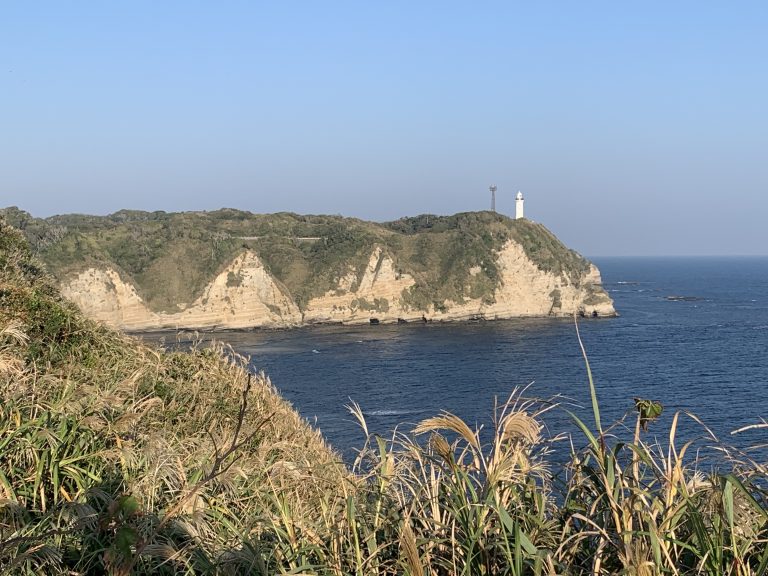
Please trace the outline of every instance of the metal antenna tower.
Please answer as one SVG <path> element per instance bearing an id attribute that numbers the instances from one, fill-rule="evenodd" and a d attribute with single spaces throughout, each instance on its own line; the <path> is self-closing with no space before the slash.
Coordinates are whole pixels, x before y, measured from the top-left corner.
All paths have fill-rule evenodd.
<path id="1" fill-rule="evenodd" d="M 491 211 L 495 212 L 496 211 L 495 204 L 495 194 L 497 190 L 497 186 L 494 184 L 489 187 L 489 189 L 491 193 Z"/>

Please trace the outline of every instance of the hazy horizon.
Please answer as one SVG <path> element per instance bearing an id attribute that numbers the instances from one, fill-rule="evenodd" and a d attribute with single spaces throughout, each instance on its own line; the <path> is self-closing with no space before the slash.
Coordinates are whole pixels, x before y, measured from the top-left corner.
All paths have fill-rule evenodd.
<path id="1" fill-rule="evenodd" d="M 767 5 L 760 2 L 720 4 L 650 2 L 637 6 L 613 3 L 538 5 L 496 1 L 472 6 L 460 2 L 318 3 L 290 1 L 277 3 L 223 2 L 60 3 L 49 1 L 4 5 L 0 12 L 0 206 L 16 205 L 38 217 L 67 213 L 106 214 L 123 209 L 178 211 L 215 210 L 225 206 L 258 213 L 326 213 L 382 222 L 425 213 L 446 214 L 490 208 L 490 184 L 497 185 L 497 211 L 514 215 L 514 196 L 519 189 L 526 197 L 526 216 L 547 226 L 568 246 L 587 256 L 760 255 L 768 254 L 768 114 L 764 103 L 768 85 Z"/>

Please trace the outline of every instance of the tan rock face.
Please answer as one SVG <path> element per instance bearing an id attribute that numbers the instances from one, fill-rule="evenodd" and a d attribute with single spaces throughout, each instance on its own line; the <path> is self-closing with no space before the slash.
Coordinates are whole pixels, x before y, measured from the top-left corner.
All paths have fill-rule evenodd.
<path id="1" fill-rule="evenodd" d="M 446 321 L 476 318 L 496 319 L 529 316 L 571 315 L 575 312 L 608 316 L 615 314 L 612 301 L 602 288 L 599 271 L 593 265 L 576 286 L 560 276 L 539 270 L 526 256 L 521 246 L 510 240 L 497 255 L 502 280 L 491 303 L 468 298 L 461 302 L 445 302 L 441 310 L 416 310 L 403 305 L 403 294 L 416 283 L 412 276 L 398 272 L 392 259 L 378 246 L 374 249 L 366 266 L 361 271 L 350 267 L 338 281 L 335 289 L 308 302 L 303 314 L 289 294 L 266 270 L 257 255 L 249 251 L 244 252 L 207 286 L 200 298 L 176 314 L 153 313 L 131 285 L 123 281 L 117 271 L 89 269 L 62 285 L 63 294 L 75 302 L 91 317 L 121 329 L 287 327 L 303 324 L 337 322 L 350 324 L 367 323 L 374 317 L 381 322 L 422 319 Z M 479 270 L 469 270 L 470 275 L 478 274 Z"/>
<path id="2" fill-rule="evenodd" d="M 391 322 L 401 318 L 421 317 L 421 313 L 403 309 L 401 302 L 402 293 L 416 283 L 410 275 L 397 273 L 392 259 L 383 253 L 382 248 L 376 247 L 362 273 L 357 289 L 351 292 L 351 288 L 356 282 L 358 277 L 354 270 L 339 280 L 338 290 L 329 291 L 325 296 L 309 300 L 304 315 L 304 321 L 308 323 L 332 322 L 355 323 L 368 323 L 372 317 L 384 322 Z"/>
<path id="3" fill-rule="evenodd" d="M 207 286 L 201 297 L 181 312 L 171 314 L 151 312 L 133 286 L 124 282 L 114 270 L 87 270 L 62 286 L 62 293 L 77 304 L 89 316 L 112 326 L 129 330 L 172 328 L 218 328 L 277 327 L 295 326 L 301 323 L 301 312 L 285 290 L 268 274 L 258 256 L 251 252 L 245 252 L 239 256 Z"/>
<path id="4" fill-rule="evenodd" d="M 435 311 L 429 318 L 437 320 L 454 320 L 475 317 L 489 319 L 497 319 L 532 316 L 538 317 L 571 315 L 575 312 L 583 311 L 587 315 L 592 315 L 594 311 L 600 316 L 616 315 L 612 301 L 602 289 L 599 270 L 593 265 L 577 287 L 555 274 L 541 271 L 526 255 L 522 247 L 510 240 L 497 255 L 502 280 L 501 285 L 495 292 L 495 302 L 487 304 L 479 300 L 468 299 L 463 303 L 446 302 L 445 312 Z"/>
<path id="5" fill-rule="evenodd" d="M 117 272 L 111 268 L 105 270 L 90 268 L 69 281 L 62 284 L 61 291 L 63 296 L 77 304 L 87 316 L 114 327 L 139 329 L 154 327 L 159 321 L 157 315 L 150 311 L 133 286 L 124 282 Z"/>

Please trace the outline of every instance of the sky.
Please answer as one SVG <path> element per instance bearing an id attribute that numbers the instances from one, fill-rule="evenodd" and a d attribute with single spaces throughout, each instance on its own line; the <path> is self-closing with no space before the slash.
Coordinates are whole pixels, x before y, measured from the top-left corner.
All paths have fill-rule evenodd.
<path id="1" fill-rule="evenodd" d="M 207 210 L 229 207 L 260 213 L 338 214 L 382 222 L 424 213 L 445 214 L 490 208 L 489 184 L 497 185 L 497 211 L 514 215 L 514 195 L 520 189 L 526 197 L 526 216 L 547 226 L 569 246 L 586 255 L 768 255 L 768 2 L 660 1 L 639 2 L 385 1 L 261 1 L 133 0 L 129 2 L 0 0 L 0 206 L 15 205 L 40 217 L 64 213 L 108 214 L 123 208 L 172 211 Z"/>

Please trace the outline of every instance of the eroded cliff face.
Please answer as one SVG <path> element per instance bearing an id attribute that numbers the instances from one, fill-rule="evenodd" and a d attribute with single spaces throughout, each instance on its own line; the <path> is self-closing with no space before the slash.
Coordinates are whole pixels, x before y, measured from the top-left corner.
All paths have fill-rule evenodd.
<path id="1" fill-rule="evenodd" d="M 233 328 L 298 326 L 302 321 L 301 311 L 289 295 L 267 271 L 256 254 L 247 250 L 238 257 L 206 287 L 202 295 L 189 306 L 177 313 L 156 313 L 150 310 L 132 285 L 125 282 L 115 270 L 88 269 L 62 285 L 62 293 L 77 304 L 87 315 L 108 325 L 128 330 L 196 328 Z"/>
<path id="2" fill-rule="evenodd" d="M 443 311 L 435 311 L 431 317 L 437 320 L 452 320 L 474 318 L 497 319 L 521 317 L 562 316 L 582 312 L 586 315 L 611 316 L 616 314 L 612 301 L 602 288 L 599 270 L 591 264 L 589 271 L 575 284 L 551 273 L 542 271 L 528 258 L 520 245 L 511 241 L 506 243 L 497 256 L 502 280 L 495 293 L 493 302 L 486 303 L 479 299 L 465 299 L 462 303 L 448 302 Z"/>
<path id="3" fill-rule="evenodd" d="M 421 318 L 423 312 L 410 310 L 404 307 L 402 300 L 403 293 L 416 283 L 410 275 L 397 273 L 392 259 L 384 253 L 380 247 L 375 247 L 366 266 L 361 272 L 351 268 L 339 279 L 337 289 L 327 292 L 324 296 L 312 299 L 308 302 L 304 315 L 305 322 L 312 323 L 340 322 L 347 323 L 368 323 L 372 317 L 382 322 L 389 322 L 416 317 Z"/>
<path id="4" fill-rule="evenodd" d="M 156 326 L 160 320 L 151 312 L 137 292 L 134 286 L 125 282 L 115 270 L 110 268 L 104 269 L 90 268 L 61 284 L 61 292 L 63 296 L 78 305 L 87 316 L 113 327 L 141 329 Z"/>
<path id="5" fill-rule="evenodd" d="M 594 265 L 576 282 L 540 269 L 527 257 L 522 247 L 514 241 L 508 241 L 496 255 L 501 279 L 492 299 L 465 298 L 460 302 L 447 301 L 427 309 L 416 309 L 408 305 L 405 295 L 416 284 L 413 276 L 398 271 L 391 257 L 380 247 L 375 247 L 365 267 L 359 270 L 351 266 L 337 279 L 335 288 L 322 296 L 310 299 L 302 311 L 279 281 L 270 275 L 257 255 L 251 251 L 244 252 L 208 285 L 198 299 L 177 313 L 157 313 L 150 310 L 134 286 L 128 283 L 113 269 L 88 269 L 63 284 L 62 292 L 81 307 L 86 314 L 109 325 L 129 330 L 173 328 L 221 328 L 284 327 L 321 323 L 360 324 L 376 320 L 382 323 L 419 320 L 453 321 L 478 318 L 495 319 L 531 316 L 561 316 L 580 312 L 586 315 L 610 316 L 615 314 L 612 301 L 602 288 L 599 272 Z M 478 273 L 470 268 L 469 275 Z"/>

